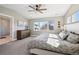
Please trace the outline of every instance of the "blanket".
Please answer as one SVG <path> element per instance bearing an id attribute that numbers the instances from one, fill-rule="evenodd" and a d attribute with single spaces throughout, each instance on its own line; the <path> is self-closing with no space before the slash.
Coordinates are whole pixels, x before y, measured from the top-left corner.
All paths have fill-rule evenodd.
<path id="1" fill-rule="evenodd" d="M 35 48 L 49 50 L 55 52 L 67 54 L 73 54 L 71 55 L 75 54 L 79 54 L 79 44 L 73 44 L 65 40 L 62 40 L 58 39 L 58 40 L 60 43 L 58 47 L 53 46 L 47 43 L 48 39 L 48 34 L 43 34 L 37 37 L 33 40 L 30 41 L 28 45 L 28 48 L 29 50 Z"/>

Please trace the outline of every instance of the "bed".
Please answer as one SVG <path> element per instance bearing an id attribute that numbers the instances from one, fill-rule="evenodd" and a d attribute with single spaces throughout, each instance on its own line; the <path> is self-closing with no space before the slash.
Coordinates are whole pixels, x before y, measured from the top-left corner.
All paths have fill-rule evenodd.
<path id="1" fill-rule="evenodd" d="M 57 40 L 59 41 L 59 46 L 56 47 L 51 45 L 47 43 L 48 39 L 49 33 L 44 33 L 46 34 L 42 34 L 34 39 L 35 40 L 31 40 L 28 45 L 29 54 L 30 53 L 34 54 L 38 54 L 43 55 L 41 54 L 46 55 L 47 54 L 48 55 L 52 54 L 53 55 L 65 55 L 63 54 L 70 55 L 78 55 L 79 53 L 79 44 L 74 44 L 67 41 L 66 40 L 56 39 Z M 54 41 L 55 39 L 55 38 L 53 39 Z"/>

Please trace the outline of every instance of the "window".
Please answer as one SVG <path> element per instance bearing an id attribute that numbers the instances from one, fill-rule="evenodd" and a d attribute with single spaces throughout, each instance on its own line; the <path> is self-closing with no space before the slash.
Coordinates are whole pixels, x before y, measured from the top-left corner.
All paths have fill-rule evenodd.
<path id="1" fill-rule="evenodd" d="M 54 22 L 53 21 L 49 21 L 49 30 L 54 30 Z"/>
<path id="2" fill-rule="evenodd" d="M 79 11 L 75 13 L 67 18 L 67 24 L 77 22 L 79 21 Z"/>
<path id="3" fill-rule="evenodd" d="M 76 22 L 79 21 L 79 11 L 77 12 L 76 13 L 72 15 L 72 22 Z"/>
<path id="4" fill-rule="evenodd" d="M 47 26 L 48 22 L 46 21 L 42 22 L 34 22 L 34 31 L 38 31 L 47 29 Z"/>
<path id="5" fill-rule="evenodd" d="M 23 21 L 17 21 L 17 30 L 21 30 L 28 29 L 28 23 Z"/>
<path id="6" fill-rule="evenodd" d="M 47 29 L 47 26 L 48 22 L 46 21 L 44 22 L 40 22 L 40 29 L 43 30 Z"/>
<path id="7" fill-rule="evenodd" d="M 34 22 L 34 31 L 39 31 L 40 29 L 40 22 Z"/>
<path id="8" fill-rule="evenodd" d="M 54 22 L 52 21 L 43 21 L 41 22 L 34 22 L 34 28 L 33 26 L 34 30 L 34 31 L 47 30 L 48 27 L 50 31 L 51 30 L 54 30 Z"/>

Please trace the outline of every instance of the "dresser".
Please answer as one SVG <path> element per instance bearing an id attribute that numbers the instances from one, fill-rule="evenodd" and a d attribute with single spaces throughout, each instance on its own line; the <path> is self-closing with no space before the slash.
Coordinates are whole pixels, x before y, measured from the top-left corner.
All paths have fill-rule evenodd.
<path id="1" fill-rule="evenodd" d="M 20 40 L 26 38 L 30 36 L 30 30 L 17 30 L 17 40 Z"/>

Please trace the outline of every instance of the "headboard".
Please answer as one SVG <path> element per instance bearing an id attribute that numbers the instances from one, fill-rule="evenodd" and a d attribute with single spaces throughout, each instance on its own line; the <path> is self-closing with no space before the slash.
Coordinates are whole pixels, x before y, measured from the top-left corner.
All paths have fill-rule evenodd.
<path id="1" fill-rule="evenodd" d="M 78 22 L 76 23 L 75 23 L 64 25 L 64 29 L 68 31 L 74 32 L 78 34 L 79 34 L 79 22 Z"/>

